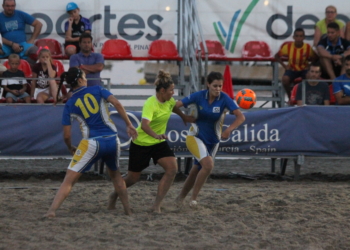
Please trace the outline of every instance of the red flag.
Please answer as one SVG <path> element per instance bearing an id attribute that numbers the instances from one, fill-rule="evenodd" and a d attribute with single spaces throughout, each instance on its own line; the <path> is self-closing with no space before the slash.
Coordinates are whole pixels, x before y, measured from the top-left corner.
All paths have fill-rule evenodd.
<path id="1" fill-rule="evenodd" d="M 223 87 L 223 92 L 224 92 L 233 99 L 234 99 L 234 94 L 233 90 L 232 79 L 230 71 L 230 69 L 229 65 L 226 65 L 223 77 L 224 78 Z"/>

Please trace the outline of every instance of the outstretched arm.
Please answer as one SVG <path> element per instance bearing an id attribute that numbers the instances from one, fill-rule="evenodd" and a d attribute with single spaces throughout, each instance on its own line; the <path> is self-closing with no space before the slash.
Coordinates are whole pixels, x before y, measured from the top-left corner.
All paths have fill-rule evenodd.
<path id="1" fill-rule="evenodd" d="M 126 125 L 127 129 L 128 136 L 131 137 L 132 137 L 133 140 L 137 138 L 138 134 L 136 130 L 129 119 L 127 114 L 124 108 L 120 102 L 112 95 L 110 95 L 107 99 L 107 101 L 111 103 L 116 109 L 121 117 L 124 121 Z"/>
<path id="2" fill-rule="evenodd" d="M 71 144 L 71 125 L 66 125 L 63 127 L 64 141 L 65 143 L 72 155 L 74 155 L 76 150 L 76 147 Z"/>
<path id="3" fill-rule="evenodd" d="M 182 101 L 177 101 L 177 102 L 172 111 L 173 112 L 178 115 L 180 116 L 186 126 L 187 124 L 187 122 L 192 123 L 194 123 L 196 119 L 192 116 L 187 115 L 183 113 L 180 109 L 183 105 Z"/>

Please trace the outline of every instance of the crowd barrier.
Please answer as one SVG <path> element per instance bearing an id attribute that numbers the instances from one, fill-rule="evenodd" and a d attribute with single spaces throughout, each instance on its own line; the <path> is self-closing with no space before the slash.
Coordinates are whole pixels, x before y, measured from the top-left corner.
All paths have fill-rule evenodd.
<path id="1" fill-rule="evenodd" d="M 350 136 L 347 132 L 347 126 L 350 122 L 350 116 L 346 115 L 350 107 L 342 106 L 303 106 L 301 107 L 291 107 L 250 112 L 245 112 L 246 120 L 238 129 L 234 130 L 229 139 L 221 141 L 217 156 L 231 158 L 239 157 L 272 158 L 294 158 L 300 166 L 304 157 L 350 157 Z M 0 150 L 0 158 L 36 157 L 41 158 L 57 158 L 61 157 L 70 158 L 69 152 L 64 144 L 61 120 L 64 105 L 56 105 L 44 104 L 40 105 L 20 104 L 13 105 L 1 104 L 0 114 L 2 118 L 0 122 L 1 139 Z M 172 115 L 168 124 L 167 132 L 169 145 L 174 151 L 177 157 L 187 157 L 192 156 L 184 143 L 189 125 L 185 126 L 180 118 L 176 115 Z M 122 156 L 128 156 L 128 151 L 130 140 L 127 136 L 124 123 L 114 110 L 111 117 L 117 125 L 119 137 L 121 142 Z M 76 145 L 82 139 L 77 122 L 72 123 L 72 142 Z M 140 123 L 141 112 L 128 111 L 128 115 L 135 127 Z M 234 115 L 227 115 L 223 126 L 228 126 L 234 119 Z"/>

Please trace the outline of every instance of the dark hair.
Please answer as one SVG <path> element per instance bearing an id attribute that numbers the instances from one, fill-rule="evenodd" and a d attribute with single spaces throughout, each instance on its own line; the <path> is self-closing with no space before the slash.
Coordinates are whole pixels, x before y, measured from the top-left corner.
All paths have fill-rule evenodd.
<path id="1" fill-rule="evenodd" d="M 322 70 L 322 69 L 321 65 L 319 61 L 315 61 L 317 62 L 313 62 L 310 64 L 310 68 L 309 69 L 312 67 L 319 67 L 320 69 L 320 73 Z"/>
<path id="2" fill-rule="evenodd" d="M 81 34 L 79 38 L 79 43 L 83 42 L 82 41 L 82 39 L 86 38 L 90 38 L 92 42 L 93 38 L 90 33 L 85 32 Z"/>
<path id="3" fill-rule="evenodd" d="M 221 73 L 219 72 L 213 72 L 213 71 L 209 73 L 207 77 L 207 81 L 210 85 L 213 81 L 218 80 L 223 80 L 223 77 Z"/>
<path id="4" fill-rule="evenodd" d="M 344 60 L 346 61 L 350 61 L 350 55 L 346 56 Z"/>
<path id="5" fill-rule="evenodd" d="M 171 77 L 169 72 L 165 72 L 165 71 L 161 69 L 158 74 L 154 84 L 156 85 L 156 89 L 157 93 L 161 88 L 164 88 L 165 90 L 170 87 L 171 84 L 175 84 L 174 83 Z"/>
<path id="6" fill-rule="evenodd" d="M 305 35 L 305 33 L 304 29 L 299 27 L 300 28 L 296 28 L 294 31 L 293 35 L 297 34 L 295 33 L 298 32 L 303 32 L 303 35 Z"/>
<path id="7" fill-rule="evenodd" d="M 14 0 L 3 0 L 3 5 L 4 5 L 6 1 L 14 1 L 16 5 L 16 1 Z"/>
<path id="8" fill-rule="evenodd" d="M 58 88 L 56 100 L 58 100 L 60 91 L 63 83 L 65 81 L 69 84 L 72 89 L 76 88 L 78 85 L 78 79 L 82 78 L 84 73 L 81 69 L 75 67 L 71 67 L 68 71 L 61 74 L 60 79 L 59 87 Z"/>
<path id="9" fill-rule="evenodd" d="M 335 22 L 332 22 L 328 24 L 327 27 L 327 28 L 331 28 L 336 30 L 337 31 L 341 30 L 340 29 L 339 25 Z"/>

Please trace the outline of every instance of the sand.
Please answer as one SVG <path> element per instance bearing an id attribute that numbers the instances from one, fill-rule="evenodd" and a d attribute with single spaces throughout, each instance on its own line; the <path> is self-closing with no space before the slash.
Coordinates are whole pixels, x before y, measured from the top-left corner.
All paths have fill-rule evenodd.
<path id="1" fill-rule="evenodd" d="M 112 189 L 111 182 L 91 172 L 75 185 L 70 195 L 57 212 L 55 219 L 43 219 L 42 215 L 47 211 L 62 180 L 68 160 L 0 160 L 0 249 L 221 249 L 350 249 L 350 209 L 349 160 L 307 160 L 301 171 L 300 181 L 293 180 L 293 165 L 287 166 L 287 175 L 283 177 L 270 173 L 270 160 L 256 160 L 217 161 L 216 169 L 200 193 L 198 209 L 190 209 L 188 198 L 183 207 L 178 207 L 173 203 L 183 184 L 185 174 L 178 174 L 177 178 L 163 202 L 162 214 L 155 214 L 149 211 L 154 200 L 161 171 L 159 167 L 152 167 L 143 176 L 141 181 L 128 190 L 130 202 L 133 212 L 132 216 L 124 216 L 121 204 L 117 202 L 117 210 L 111 211 L 107 210 L 107 198 Z M 154 181 L 145 181 L 151 172 Z M 126 168 L 126 161 L 122 161 L 122 173 Z"/>

